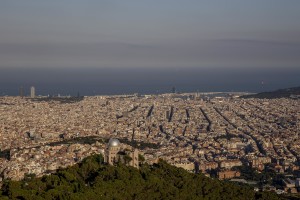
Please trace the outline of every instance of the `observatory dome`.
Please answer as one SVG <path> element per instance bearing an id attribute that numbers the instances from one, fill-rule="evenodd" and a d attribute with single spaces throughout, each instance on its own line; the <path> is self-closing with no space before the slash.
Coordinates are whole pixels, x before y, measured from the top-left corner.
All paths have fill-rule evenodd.
<path id="1" fill-rule="evenodd" d="M 116 147 L 120 145 L 120 141 L 118 139 L 112 138 L 109 140 L 109 145 L 108 143 L 109 147 Z"/>

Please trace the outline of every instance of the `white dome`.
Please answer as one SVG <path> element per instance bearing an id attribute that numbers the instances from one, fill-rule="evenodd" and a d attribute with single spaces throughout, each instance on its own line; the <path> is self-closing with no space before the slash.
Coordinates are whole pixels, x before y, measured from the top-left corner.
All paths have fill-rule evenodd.
<path id="1" fill-rule="evenodd" d="M 120 145 L 120 141 L 117 139 L 111 138 L 109 141 L 109 145 L 108 143 L 109 147 L 116 147 Z"/>

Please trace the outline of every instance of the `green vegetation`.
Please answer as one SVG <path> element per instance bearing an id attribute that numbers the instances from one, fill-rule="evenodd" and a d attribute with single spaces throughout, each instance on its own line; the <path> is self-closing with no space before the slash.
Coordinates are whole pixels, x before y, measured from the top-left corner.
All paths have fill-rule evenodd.
<path id="1" fill-rule="evenodd" d="M 138 157 L 140 163 L 144 163 L 145 159 L 145 157 L 143 155 L 139 154 Z"/>
<path id="2" fill-rule="evenodd" d="M 251 167 L 246 165 L 241 166 L 232 168 L 241 172 L 241 178 L 243 178 L 247 180 L 250 180 L 258 182 L 259 186 L 261 186 L 265 184 L 274 185 L 278 187 L 281 187 L 278 184 L 282 178 L 283 178 L 281 174 L 276 174 L 274 171 L 268 170 L 268 164 L 263 171 L 259 172 Z"/>
<path id="3" fill-rule="evenodd" d="M 238 135 L 233 134 L 229 133 L 224 134 L 226 135 L 221 135 L 213 138 L 216 140 L 221 139 L 225 139 L 229 140 L 233 138 L 237 138 L 240 136 Z"/>
<path id="4" fill-rule="evenodd" d="M 264 92 L 256 94 L 250 95 L 246 95 L 239 97 L 242 98 L 246 98 L 244 99 L 251 98 L 267 99 L 284 98 L 290 98 L 292 94 L 293 95 L 300 95 L 300 87 L 294 87 L 292 88 L 284 89 L 280 89 L 275 91 L 269 92 Z"/>
<path id="5" fill-rule="evenodd" d="M 99 137 L 95 136 L 85 136 L 83 137 L 77 137 L 69 139 L 65 139 L 61 141 L 53 142 L 52 142 L 47 145 L 52 146 L 56 146 L 64 144 L 89 144 L 89 145 L 93 144 L 97 142 L 103 143 L 103 139 Z"/>
<path id="6" fill-rule="evenodd" d="M 158 144 L 153 143 L 149 143 L 141 141 L 134 141 L 136 140 L 131 141 L 127 139 L 120 138 L 119 140 L 122 144 L 123 143 L 127 144 L 135 148 L 142 149 L 142 150 L 146 148 L 151 148 L 156 149 L 160 148 L 160 145 Z M 108 141 L 107 142 L 109 141 L 108 139 L 104 142 Z"/>
<path id="7" fill-rule="evenodd" d="M 263 171 L 259 172 L 251 167 L 246 165 L 232 168 L 241 172 L 241 177 L 239 178 L 244 178 L 244 179 L 253 181 L 257 182 L 257 186 L 261 187 L 264 185 L 271 185 L 277 187 L 275 188 L 283 189 L 283 184 L 282 180 L 286 177 L 285 176 L 284 174 L 276 173 L 270 166 L 270 164 L 265 164 L 265 167 Z"/>
<path id="8" fill-rule="evenodd" d="M 9 181 L 5 182 L 0 193 L 0 199 L 79 199 L 81 200 L 86 199 L 90 200 L 95 199 L 144 199 L 142 200 L 151 199 L 186 199 L 190 200 L 195 199 L 266 199 L 270 200 L 275 199 L 279 199 L 279 197 L 273 193 L 255 193 L 249 186 L 239 186 L 235 184 L 208 178 L 201 174 L 195 174 L 189 173 L 183 169 L 172 166 L 163 161 L 152 166 L 145 164 L 138 170 L 132 167 L 128 167 L 120 163 L 118 166 L 110 166 L 103 163 L 103 157 L 100 155 L 94 155 L 84 159 L 81 163 L 65 169 L 59 169 L 55 174 L 34 179 L 34 175 L 28 175 L 23 181 Z"/>

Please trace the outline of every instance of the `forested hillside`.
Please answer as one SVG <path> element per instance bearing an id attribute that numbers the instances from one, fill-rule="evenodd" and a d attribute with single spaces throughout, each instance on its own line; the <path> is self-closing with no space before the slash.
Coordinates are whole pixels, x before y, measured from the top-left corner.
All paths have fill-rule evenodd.
<path id="1" fill-rule="evenodd" d="M 140 170 L 121 164 L 117 166 L 110 166 L 103 163 L 103 157 L 100 155 L 94 155 L 87 158 L 81 163 L 66 169 L 60 169 L 54 174 L 40 178 L 35 178 L 34 175 L 29 175 L 22 181 L 8 181 L 4 183 L 0 195 L 0 199 L 79 199 L 81 200 L 86 199 L 90 200 L 95 199 L 118 199 L 122 200 L 129 199 L 140 199 L 144 200 L 151 199 L 176 199 L 181 200 L 186 199 L 188 200 L 197 199 L 267 199 L 265 200 L 279 199 L 279 197 L 273 193 L 255 193 L 252 188 L 245 186 L 239 186 L 235 184 L 208 178 L 201 174 L 193 174 L 181 169 L 170 165 L 163 161 L 151 166 L 145 164 L 141 166 Z"/>
<path id="2" fill-rule="evenodd" d="M 294 88 L 281 89 L 274 91 L 268 92 L 264 92 L 256 94 L 248 95 L 241 96 L 241 98 L 252 98 L 267 99 L 284 98 L 290 98 L 294 96 L 300 95 L 300 87 L 292 87 Z"/>

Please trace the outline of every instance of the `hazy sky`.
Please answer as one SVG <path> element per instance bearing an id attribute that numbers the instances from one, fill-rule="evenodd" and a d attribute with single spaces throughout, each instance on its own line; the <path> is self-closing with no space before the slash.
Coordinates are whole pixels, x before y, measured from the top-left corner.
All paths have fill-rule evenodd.
<path id="1" fill-rule="evenodd" d="M 113 0 L 53 0 L 49 1 L 33 0 L 2 0 L 0 4 L 0 67 L 190 67 L 224 67 L 228 66 L 245 67 L 299 67 L 300 59 L 300 0 L 196 0 L 121 0 L 117 1 Z"/>
<path id="2" fill-rule="evenodd" d="M 199 70 L 235 69 L 253 71 L 261 69 L 284 69 L 288 72 L 295 73 L 300 67 L 300 0 L 294 0 L 132 0 L 53 0 L 49 1 L 33 0 L 1 0 L 0 5 L 0 68 L 3 77 L 13 69 L 44 69 L 48 68 L 57 69 L 72 69 L 76 68 L 85 69 L 106 69 L 133 68 L 158 70 L 162 68 L 173 70 L 193 68 Z M 295 74 L 290 74 L 293 78 Z"/>

